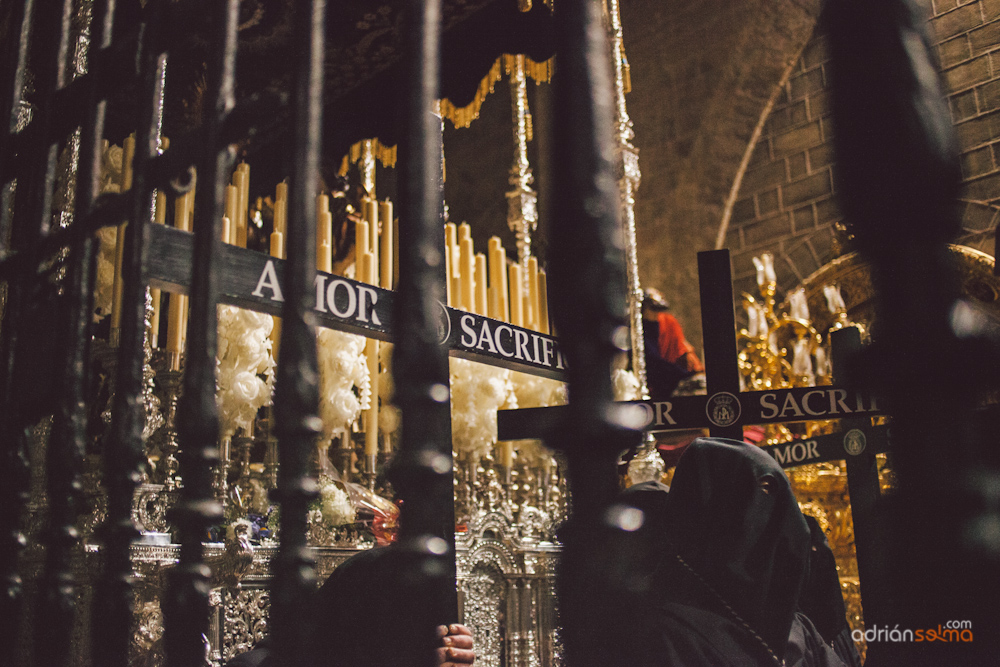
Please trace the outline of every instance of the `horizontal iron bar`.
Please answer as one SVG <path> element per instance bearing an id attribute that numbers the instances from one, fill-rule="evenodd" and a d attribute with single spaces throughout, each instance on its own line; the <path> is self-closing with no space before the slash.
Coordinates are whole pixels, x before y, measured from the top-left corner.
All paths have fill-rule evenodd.
<path id="1" fill-rule="evenodd" d="M 27 254 L 23 251 L 10 252 L 0 263 L 0 280 L 9 280 L 22 277 L 24 273 L 36 273 L 41 269 L 40 263 L 60 248 L 74 246 L 87 236 L 106 226 L 118 225 L 124 222 L 126 217 L 125 206 L 127 202 L 122 194 L 108 193 L 101 196 L 96 200 L 92 209 L 84 218 L 77 220 L 71 225 L 65 228 L 61 228 L 45 237 L 34 252 Z"/>

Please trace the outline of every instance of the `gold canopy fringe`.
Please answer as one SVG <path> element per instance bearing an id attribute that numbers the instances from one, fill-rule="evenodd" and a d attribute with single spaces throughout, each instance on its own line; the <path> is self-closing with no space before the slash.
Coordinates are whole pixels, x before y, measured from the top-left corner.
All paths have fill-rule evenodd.
<path id="1" fill-rule="evenodd" d="M 397 160 L 397 145 L 387 147 L 376 138 L 372 140 L 372 149 L 375 156 L 382 164 L 385 168 L 394 168 Z M 348 154 L 344 156 L 338 173 L 341 176 L 346 176 L 351 164 L 356 164 L 361 158 L 363 141 L 355 143 L 349 150 Z"/>
<path id="2" fill-rule="evenodd" d="M 499 81 L 501 75 L 500 60 L 498 59 L 480 83 L 473 101 L 467 106 L 460 108 L 456 107 L 447 99 L 442 99 L 440 105 L 441 116 L 451 121 L 456 128 L 467 128 L 479 115 L 483 103 L 488 94 L 493 92 L 497 81 Z"/>
<path id="3" fill-rule="evenodd" d="M 504 72 L 509 75 L 515 64 L 517 56 L 504 55 L 495 62 L 487 74 L 481 81 L 473 101 L 465 107 L 455 107 L 447 98 L 439 101 L 440 116 L 449 120 L 458 128 L 468 128 L 479 116 L 481 108 L 487 96 L 495 90 L 495 86 Z M 525 74 L 539 84 L 551 82 L 554 66 L 554 58 L 538 63 L 524 56 Z M 395 167 L 397 156 L 397 146 L 386 147 L 376 137 L 373 141 L 373 148 L 376 158 L 386 167 L 391 168 Z M 351 146 L 348 155 L 344 156 L 339 172 L 341 176 L 345 176 L 351 164 L 356 164 L 361 157 L 362 141 Z M 529 128 L 529 140 L 532 133 Z"/>
<path id="4" fill-rule="evenodd" d="M 554 61 L 554 57 L 540 63 L 534 61 L 524 55 L 524 67 L 526 76 L 532 79 L 537 83 L 550 83 L 553 71 Z M 504 63 L 504 72 L 509 75 L 516 64 L 518 56 L 514 55 L 506 54 L 502 56 Z"/>
<path id="5" fill-rule="evenodd" d="M 495 62 L 488 73 L 482 80 L 472 102 L 463 108 L 456 107 L 447 99 L 441 100 L 440 108 L 442 117 L 447 118 L 458 128 L 468 128 L 479 116 L 481 107 L 488 95 L 494 91 L 496 84 L 504 71 L 508 74 L 513 66 L 516 56 L 504 55 Z M 539 83 L 547 83 L 551 81 L 554 58 L 538 63 L 526 57 L 524 59 L 526 75 Z"/>

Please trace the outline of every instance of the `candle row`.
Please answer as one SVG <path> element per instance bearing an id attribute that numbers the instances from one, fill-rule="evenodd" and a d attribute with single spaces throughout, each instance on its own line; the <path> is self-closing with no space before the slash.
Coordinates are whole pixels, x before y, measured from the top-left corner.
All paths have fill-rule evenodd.
<path id="1" fill-rule="evenodd" d="M 388 201 L 380 202 L 365 198 L 362 202 L 362 220 L 355 222 L 355 278 L 360 281 L 391 290 L 395 285 L 395 271 L 397 263 L 395 250 L 396 240 L 392 203 Z M 364 450 L 367 470 L 374 470 L 378 447 L 379 381 L 379 340 L 369 338 L 366 343 L 366 355 L 371 386 L 371 403 L 363 418 L 365 437 Z"/>
<path id="2" fill-rule="evenodd" d="M 395 288 L 398 260 L 395 249 L 397 238 L 393 216 L 393 204 L 389 201 L 380 202 L 364 198 L 361 205 L 362 220 L 355 222 L 355 279 L 386 289 Z"/>
<path id="3" fill-rule="evenodd" d="M 184 346 L 187 320 L 187 297 L 183 295 L 172 295 L 169 300 L 167 348 L 169 353 L 171 370 L 180 370 L 180 353 Z M 117 348 L 119 342 L 122 312 L 123 281 L 122 270 L 126 224 L 122 224 L 116 228 L 116 240 L 112 299 L 110 343 Z M 135 136 L 131 135 L 123 141 L 122 168 L 119 184 L 119 192 L 131 190 L 133 177 L 132 165 L 135 153 Z M 175 204 L 175 226 L 190 231 L 193 221 L 194 189 L 178 198 Z M 161 294 L 159 289 L 151 288 L 150 293 L 152 307 L 150 344 L 157 348 L 161 311 Z M 167 201 L 165 193 L 157 191 L 154 199 L 153 220 L 155 224 L 166 224 Z"/>
<path id="4" fill-rule="evenodd" d="M 488 256 L 474 251 L 470 225 L 466 223 L 457 226 L 448 222 L 445 226 L 445 251 L 447 279 L 447 298 L 449 306 L 486 316 L 546 334 L 550 333 L 548 313 L 546 273 L 539 267 L 537 257 L 529 257 L 526 268 L 517 263 L 508 263 L 506 253 L 498 236 L 491 237 L 488 243 Z"/>

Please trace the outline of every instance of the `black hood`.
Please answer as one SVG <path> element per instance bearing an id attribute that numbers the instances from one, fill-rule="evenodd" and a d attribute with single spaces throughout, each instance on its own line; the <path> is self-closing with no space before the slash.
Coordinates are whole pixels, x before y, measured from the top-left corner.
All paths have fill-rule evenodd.
<path id="1" fill-rule="evenodd" d="M 842 630 L 847 627 L 846 610 L 837 569 L 836 560 L 823 529 L 814 517 L 806 516 L 806 520 L 811 532 L 811 551 L 808 577 L 803 587 L 800 600 L 800 609 L 812 620 L 825 642 L 833 641 Z"/>
<path id="2" fill-rule="evenodd" d="M 808 567 L 810 548 L 810 531 L 793 495 L 787 478 L 778 464 L 760 448 L 740 441 L 712 438 L 700 438 L 691 443 L 680 459 L 670 489 L 668 508 L 668 534 L 674 550 L 698 576 L 709 587 L 779 655 L 783 653 Z"/>

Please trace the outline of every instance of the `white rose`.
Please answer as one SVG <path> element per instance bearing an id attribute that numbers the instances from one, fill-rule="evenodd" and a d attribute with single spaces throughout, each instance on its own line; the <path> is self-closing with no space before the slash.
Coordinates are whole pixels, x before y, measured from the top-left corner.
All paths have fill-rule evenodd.
<path id="1" fill-rule="evenodd" d="M 243 371 L 237 374 L 233 379 L 231 387 L 232 393 L 237 400 L 249 403 L 258 399 L 261 393 L 263 383 L 253 372 Z"/>

